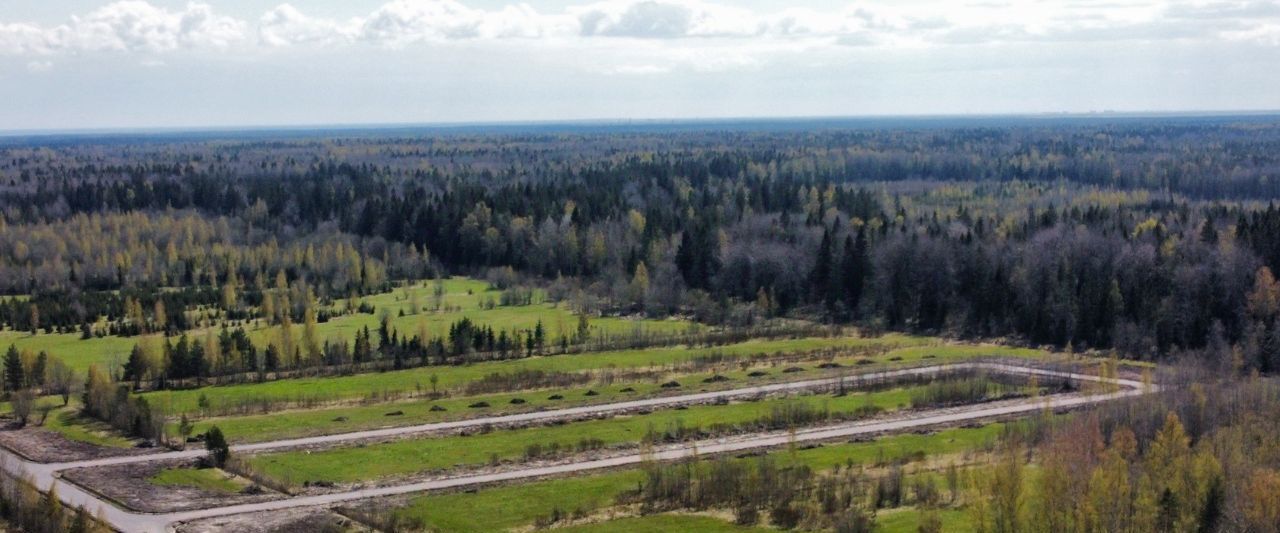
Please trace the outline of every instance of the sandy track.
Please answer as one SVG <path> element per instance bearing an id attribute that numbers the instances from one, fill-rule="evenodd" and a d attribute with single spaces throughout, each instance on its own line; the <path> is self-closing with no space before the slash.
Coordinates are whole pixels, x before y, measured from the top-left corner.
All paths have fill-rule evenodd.
<path id="1" fill-rule="evenodd" d="M 645 460 L 672 460 L 697 454 L 718 454 L 785 445 L 904 431 L 918 428 L 1024 414 L 1044 409 L 1066 409 L 1154 392 L 1156 387 L 1125 379 L 1104 379 L 1091 375 L 1048 370 L 1007 363 L 959 363 L 850 376 L 756 386 L 737 389 L 536 412 L 242 445 L 232 449 L 244 453 L 327 445 L 487 425 L 533 423 L 648 408 L 654 408 L 829 387 L 843 380 L 855 388 L 858 382 L 967 369 L 977 369 L 1015 374 L 1064 378 L 1080 381 L 1113 383 L 1124 390 L 1096 395 L 1068 394 L 963 407 L 911 412 L 897 417 L 819 427 L 790 432 L 774 432 L 685 443 L 661 448 L 647 455 L 633 454 L 601 459 L 450 478 L 257 503 L 161 514 L 147 514 L 124 510 L 78 486 L 61 479 L 57 472 L 67 469 L 199 457 L 205 453 L 199 450 L 119 457 L 74 462 L 41 464 L 28 461 L 0 448 L 0 467 L 15 475 L 28 477 L 43 491 L 56 483 L 60 497 L 69 506 L 100 510 L 113 526 L 128 533 L 168 531 L 174 523 L 235 514 L 329 505 L 369 498 L 567 474 L 633 465 Z"/>

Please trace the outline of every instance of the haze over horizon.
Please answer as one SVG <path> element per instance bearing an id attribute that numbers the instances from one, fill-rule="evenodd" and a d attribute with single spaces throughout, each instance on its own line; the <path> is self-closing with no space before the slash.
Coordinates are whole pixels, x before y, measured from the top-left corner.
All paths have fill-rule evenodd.
<path id="1" fill-rule="evenodd" d="M 421 124 L 830 117 L 1135 112 L 1262 111 L 1280 109 L 1280 1 L 1138 1 L 1122 4 L 1058 0 L 1031 2 L 821 2 L 654 0 L 560 0 L 533 4 L 488 0 L 435 0 L 305 1 L 267 6 L 244 0 L 212 0 L 208 2 L 75 0 L 5 6 L 0 25 L 0 130 L 45 130 Z"/>

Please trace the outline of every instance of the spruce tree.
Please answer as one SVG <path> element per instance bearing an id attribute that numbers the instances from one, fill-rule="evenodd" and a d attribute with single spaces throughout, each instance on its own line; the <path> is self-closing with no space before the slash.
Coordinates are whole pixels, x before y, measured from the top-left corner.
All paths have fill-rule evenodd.
<path id="1" fill-rule="evenodd" d="M 17 391 L 21 389 L 25 382 L 25 373 L 23 368 L 20 354 L 15 345 L 11 344 L 6 353 L 4 360 L 4 380 L 5 390 L 11 392 Z"/>
<path id="2" fill-rule="evenodd" d="M 860 227 L 857 232 L 856 239 L 846 238 L 842 263 L 841 284 L 843 285 L 840 292 L 846 307 L 852 315 L 856 317 L 869 267 L 868 248 L 864 227 Z"/>

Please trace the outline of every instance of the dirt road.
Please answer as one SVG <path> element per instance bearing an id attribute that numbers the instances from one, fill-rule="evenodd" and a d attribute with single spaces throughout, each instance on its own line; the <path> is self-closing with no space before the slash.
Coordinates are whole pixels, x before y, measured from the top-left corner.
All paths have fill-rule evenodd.
<path id="1" fill-rule="evenodd" d="M 58 477 L 57 472 L 67 469 L 201 456 L 205 452 L 197 450 L 111 458 L 68 463 L 43 464 L 26 461 L 6 450 L 0 449 L 0 467 L 16 475 L 27 476 L 43 491 L 56 483 L 60 497 L 67 505 L 99 510 L 114 527 L 129 533 L 167 531 L 173 523 L 234 514 L 336 504 L 361 499 L 506 481 L 567 474 L 636 464 L 645 459 L 673 460 L 695 453 L 706 455 L 868 435 L 1028 413 L 1043 409 L 1071 408 L 1154 392 L 1157 387 L 1126 379 L 1104 379 L 1091 375 L 1047 370 L 1007 363 L 963 363 L 874 373 L 861 376 L 864 381 L 898 376 L 970 369 L 1111 383 L 1122 390 L 1100 394 L 1066 394 L 971 406 L 905 413 L 890 418 L 805 429 L 793 432 L 774 432 L 672 445 L 655 451 L 646 457 L 638 454 L 444 479 L 258 503 L 163 514 L 148 514 L 126 511 Z M 858 380 L 851 376 L 761 386 L 582 407 L 368 431 L 240 445 L 232 449 L 244 453 L 332 444 L 491 424 L 529 423 L 633 410 L 803 390 L 831 386 L 843 379 L 852 387 Z"/>

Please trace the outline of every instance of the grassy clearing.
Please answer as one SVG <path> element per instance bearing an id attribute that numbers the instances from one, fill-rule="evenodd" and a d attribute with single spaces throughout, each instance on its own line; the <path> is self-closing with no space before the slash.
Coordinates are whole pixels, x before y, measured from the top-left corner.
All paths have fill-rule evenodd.
<path id="1" fill-rule="evenodd" d="M 541 370 L 548 372 L 579 372 L 587 370 L 661 368 L 687 362 L 698 356 L 709 354 L 742 355 L 798 352 L 826 349 L 885 348 L 938 342 L 927 338 L 892 334 L 870 339 L 848 337 L 842 338 L 817 337 L 796 339 L 756 340 L 708 348 L 670 347 L 571 354 L 479 363 L 463 366 L 436 366 L 378 373 L 291 379 L 259 383 L 207 387 L 180 391 L 160 391 L 145 394 L 153 404 L 164 406 L 172 413 L 199 411 L 199 396 L 206 396 L 212 405 L 229 404 L 240 401 L 295 401 L 308 398 L 318 398 L 328 401 L 361 399 L 376 395 L 388 396 L 392 393 L 431 392 L 431 375 L 437 376 L 439 390 L 456 389 L 492 373 Z M 955 347 L 940 347 L 936 355 L 940 360 L 959 356 L 968 350 L 957 351 Z M 918 360 L 929 353 L 922 351 L 894 355 L 905 361 Z M 990 354 L 1009 351 L 1005 348 L 986 348 L 972 352 Z"/>
<path id="2" fill-rule="evenodd" d="M 621 518 L 594 523 L 558 528 L 554 531 L 562 533 L 665 533 L 675 531 L 705 533 L 748 533 L 774 531 L 768 528 L 740 526 L 715 517 L 702 515 L 668 513 L 643 516 Z"/>
<path id="3" fill-rule="evenodd" d="M 771 368 L 766 376 L 754 377 L 747 375 L 755 370 L 739 370 L 715 373 L 729 380 L 715 383 L 704 383 L 713 373 L 665 374 L 661 379 L 639 382 L 621 380 L 608 384 L 597 383 L 579 387 L 550 390 L 536 390 L 445 398 L 437 400 L 426 399 L 321 409 L 296 410 L 260 415 L 210 418 L 196 423 L 196 432 L 216 424 L 235 442 L 249 442 L 353 431 L 382 427 L 410 425 L 502 414 L 615 402 L 671 394 L 679 394 L 728 389 L 781 381 L 785 379 L 810 379 L 839 376 L 843 369 L 822 369 L 809 365 L 804 373 L 786 374 Z M 663 389 L 657 382 L 674 380 L 684 385 L 677 389 Z M 469 406 L 480 402 L 487 403 L 490 407 L 474 408 Z M 511 404 L 517 398 L 525 403 Z M 551 399 L 552 395 L 560 395 L 561 399 Z M 390 412 L 400 412 L 393 416 L 386 416 Z"/>
<path id="4" fill-rule="evenodd" d="M 131 338 L 111 336 L 99 338 L 81 339 L 79 333 L 55 334 L 42 334 L 33 335 L 28 332 L 18 332 L 4 329 L 0 334 L 0 349 L 5 349 L 12 344 L 23 350 L 30 350 L 34 352 L 45 351 L 59 358 L 79 374 L 84 373 L 92 364 L 107 365 L 121 365 L 126 361 L 131 350 L 139 339 L 135 337 Z"/>
<path id="5" fill-rule="evenodd" d="M 746 370 L 719 372 L 733 381 L 714 385 L 700 384 L 709 374 L 673 375 L 687 386 L 682 392 L 728 388 L 784 379 L 806 379 L 872 369 L 858 365 L 864 359 L 884 366 L 954 361 L 977 356 L 1046 357 L 1047 352 L 1009 347 L 944 344 L 936 339 L 892 334 L 876 338 L 809 338 L 749 341 L 725 346 L 694 349 L 680 347 L 617 351 L 488 362 L 465 366 L 433 367 L 336 377 L 292 379 L 266 383 L 208 387 L 192 390 L 147 393 L 148 399 L 174 413 L 200 414 L 199 397 L 205 395 L 213 406 L 254 400 L 283 401 L 322 397 L 348 405 L 331 405 L 317 409 L 278 411 L 266 414 L 212 418 L 198 422 L 197 432 L 216 423 L 234 442 L 253 442 L 401 425 L 408 425 L 520 411 L 616 401 L 651 395 L 658 390 L 655 384 L 631 383 L 636 393 L 619 392 L 628 385 L 620 381 L 610 386 L 592 385 L 561 391 L 564 400 L 547 400 L 550 392 L 530 391 L 469 397 L 451 397 L 434 402 L 423 398 L 389 401 L 387 391 L 409 391 L 407 397 L 431 392 L 430 375 L 437 375 L 439 390 L 458 389 L 489 374 L 525 370 L 570 371 L 664 367 L 688 361 L 697 356 L 712 353 L 731 355 L 790 353 L 832 348 L 850 350 L 895 348 L 872 358 L 852 353 L 834 359 L 845 368 L 822 370 L 805 363 L 806 372 L 785 375 L 763 364 L 770 376 L 748 379 Z M 114 446 L 127 446 L 127 439 L 101 440 L 113 434 L 100 428 L 81 428 L 76 420 L 67 418 L 65 424 L 50 427 L 74 439 Z M 471 409 L 465 406 L 484 400 L 491 408 Z M 514 406 L 508 401 L 519 396 L 526 404 Z M 383 415 L 398 410 L 404 415 L 389 417 Z M 599 396 L 582 396 L 588 390 L 595 390 Z M 433 405 L 444 407 L 446 411 L 430 411 Z"/>
<path id="6" fill-rule="evenodd" d="M 778 531 L 768 527 L 739 526 L 723 519 L 704 515 L 673 513 L 620 518 L 593 523 L 558 528 L 554 531 L 565 533 L 648 533 L 664 533 L 674 531 L 690 533 L 741 533 Z M 879 510 L 876 517 L 876 531 L 883 533 L 917 533 L 924 511 L 913 507 L 904 507 L 896 509 Z M 971 514 L 964 509 L 945 508 L 936 510 L 944 532 L 973 531 Z"/>
<path id="7" fill-rule="evenodd" d="M 902 507 L 895 509 L 879 510 L 876 517 L 876 531 L 882 533 L 918 533 L 924 511 L 915 507 Z M 937 510 L 937 515 L 942 526 L 941 530 L 947 532 L 974 531 L 972 514 L 963 508 L 942 508 Z"/>
<path id="8" fill-rule="evenodd" d="M 45 428 L 59 433 L 70 440 L 88 443 L 99 446 L 119 448 L 129 448 L 135 445 L 133 441 L 123 437 L 104 423 L 81 415 L 78 401 L 73 401 L 68 406 L 59 408 L 51 411 L 45 423 Z"/>
<path id="9" fill-rule="evenodd" d="M 42 409 L 49 408 L 49 413 L 41 427 L 59 433 L 70 440 L 108 447 L 126 448 L 134 446 L 134 442 L 121 436 L 106 424 L 80 415 L 81 404 L 78 396 L 73 395 L 68 405 L 63 406 L 60 397 L 48 396 L 38 398 L 29 422 L 30 425 L 39 425 Z M 8 415 L 11 411 L 10 402 L 1 402 L 0 407 L 0 415 Z"/>
<path id="10" fill-rule="evenodd" d="M 526 391 L 462 397 L 449 397 L 442 400 L 418 400 L 391 402 L 378 402 L 368 405 L 330 407 L 326 409 L 292 410 L 267 414 L 210 418 L 197 423 L 196 432 L 205 431 L 209 425 L 216 425 L 235 442 L 258 442 L 279 439 L 358 431 L 362 429 L 440 422 L 484 415 L 502 414 L 627 400 L 673 392 L 661 389 L 654 382 L 636 383 L 619 381 L 605 386 L 599 383 L 557 391 L 563 400 L 548 400 L 549 391 Z M 889 365 L 919 363 L 924 356 L 937 354 L 954 359 L 980 355 L 1041 356 L 1046 354 L 1003 347 L 937 346 L 935 352 L 911 349 L 893 350 L 874 357 L 854 356 L 835 357 L 841 369 L 820 369 L 813 365 L 804 365 L 805 373 L 783 374 L 777 369 L 762 365 L 769 374 L 764 377 L 748 377 L 757 368 L 732 370 L 718 374 L 731 379 L 727 382 L 706 385 L 702 380 L 710 377 L 710 373 L 664 375 L 663 380 L 673 379 L 685 385 L 679 392 L 719 390 L 793 379 L 810 379 L 856 372 L 856 361 L 866 359 Z M 476 366 L 490 368 L 524 368 L 538 359 L 438 368 L 442 383 L 445 373 L 461 373 Z M 467 406 L 480 401 L 490 405 L 480 410 Z M 774 346 L 787 345 L 793 341 L 767 341 Z M 526 404 L 511 405 L 512 398 L 521 398 Z M 215 387 L 205 391 L 220 391 L 231 387 Z M 595 355 L 555 356 L 558 357 L 591 357 Z M 635 392 L 621 392 L 624 388 L 634 388 Z M 588 391 L 596 391 L 596 396 L 585 396 Z M 442 411 L 430 409 L 434 406 L 444 407 Z M 649 350 L 633 351 L 638 356 Z M 451 375 L 451 381 L 457 383 L 457 375 Z M 398 410 L 400 415 L 386 416 Z M 412 374 L 418 370 L 403 370 Z"/>
<path id="11" fill-rule="evenodd" d="M 240 492 L 246 485 L 233 475 L 219 469 L 211 468 L 198 469 L 192 468 L 169 468 L 162 471 L 148 479 L 148 482 L 156 486 L 197 488 L 211 492 L 227 494 L 234 494 Z"/>
<path id="12" fill-rule="evenodd" d="M 837 413 L 850 413 L 862 408 L 873 407 L 885 410 L 895 410 L 909 403 L 911 389 L 896 389 L 888 391 L 833 397 L 829 395 L 812 395 L 733 404 L 696 406 L 681 410 L 663 410 L 644 415 L 626 416 L 559 425 L 496 431 L 478 435 L 415 439 L 307 453 L 295 452 L 254 456 L 247 461 L 254 470 L 287 484 L 309 481 L 356 482 L 446 468 L 456 465 L 478 465 L 494 459 L 504 460 L 519 459 L 531 444 L 572 450 L 580 441 L 597 440 L 606 446 L 638 443 L 650 430 L 660 432 L 679 428 L 706 428 L 716 424 L 734 425 L 748 423 L 770 414 L 772 409 L 788 406 L 800 406 Z"/>
<path id="13" fill-rule="evenodd" d="M 376 308 L 375 313 L 343 316 L 317 326 L 322 339 L 333 336 L 353 338 L 356 330 L 368 326 L 372 331 L 379 326 L 379 316 L 385 309 L 391 313 L 391 326 L 402 333 L 417 334 L 422 328 L 433 336 L 446 334 L 451 324 L 464 318 L 502 330 L 531 329 L 541 320 L 551 342 L 558 342 L 561 337 L 576 332 L 579 318 L 565 304 L 545 303 L 542 291 L 535 289 L 533 304 L 522 306 L 498 306 L 491 309 L 482 309 L 482 304 L 486 299 L 500 300 L 501 293 L 484 281 L 458 277 L 444 280 L 443 308 L 439 311 L 429 310 L 435 283 L 429 280 L 416 282 L 390 292 L 363 297 L 359 300 Z M 654 333 L 678 333 L 687 331 L 693 322 L 677 319 L 660 320 L 601 317 L 590 320 L 591 332 L 615 334 L 629 333 L 637 328 Z M 346 306 L 345 299 L 334 302 L 335 309 Z M 419 305 L 417 313 L 412 308 L 415 298 Z"/>
<path id="14" fill-rule="evenodd" d="M 722 405 L 710 405 L 562 425 L 495 431 L 476 435 L 402 440 L 388 443 L 334 449 L 315 452 L 292 452 L 253 456 L 247 460 L 252 469 L 285 485 L 322 481 L 346 483 L 378 480 L 387 477 L 409 475 L 458 466 L 473 466 L 492 461 L 518 459 L 526 455 L 529 445 L 538 445 L 543 451 L 555 447 L 570 451 L 583 442 L 593 441 L 605 446 L 639 443 L 649 431 L 661 432 L 695 428 L 708 428 L 716 424 L 733 425 L 750 423 L 770 414 L 774 408 L 803 406 L 816 410 L 828 410 L 832 413 L 850 413 L 871 407 L 883 410 L 896 410 L 906 406 L 918 386 L 879 392 L 843 396 L 815 395 Z M 902 440 L 922 449 L 929 440 L 914 441 Z"/>
<path id="15" fill-rule="evenodd" d="M 535 304 L 523 306 L 502 306 L 482 310 L 481 303 L 487 298 L 499 299 L 501 292 L 490 289 L 487 282 L 464 278 L 445 280 L 445 295 L 441 303 L 450 310 L 411 312 L 414 299 L 424 308 L 430 304 L 434 288 L 431 281 L 413 283 L 407 287 L 384 293 L 362 297 L 361 301 L 376 307 L 375 313 L 343 315 L 316 326 L 320 339 L 353 339 L 356 331 L 366 327 L 375 331 L 379 325 L 379 316 L 384 309 L 390 312 L 392 327 L 403 334 L 414 335 L 424 331 L 433 336 L 447 334 L 449 325 L 465 317 L 496 329 L 532 329 L 541 319 L 551 344 L 557 343 L 562 335 L 576 333 L 578 317 L 563 304 L 543 303 L 540 292 L 535 291 Z M 133 347 L 142 338 L 110 336 L 82 340 L 79 333 L 50 334 L 2 330 L 0 334 L 0 350 L 12 344 L 23 350 L 46 351 L 60 358 L 80 374 L 93 364 L 105 365 L 115 368 L 124 363 Z M 676 319 L 661 320 L 603 317 L 590 320 L 593 333 L 621 334 L 639 331 L 653 333 L 681 333 L 698 326 L 688 321 Z M 246 328 L 252 340 L 261 346 L 277 334 L 263 322 L 252 322 Z M 339 310 L 346 305 L 345 300 L 336 300 L 332 307 Z M 295 324 L 295 338 L 301 338 L 303 327 Z M 192 336 L 201 336 L 205 330 L 196 329 L 187 333 Z"/>
<path id="16" fill-rule="evenodd" d="M 567 512 L 589 513 L 612 505 L 617 495 L 638 486 L 644 476 L 639 470 L 632 469 L 601 474 L 557 479 L 484 489 L 473 493 L 454 493 L 422 496 L 415 498 L 397 512 L 405 519 L 422 521 L 430 529 L 450 531 L 497 531 L 525 526 L 557 509 Z M 780 460 L 800 462 L 821 471 L 848 462 L 867 464 L 898 458 L 948 454 L 977 449 L 990 445 L 1000 433 L 1002 424 L 993 424 L 977 428 L 955 428 L 928 435 L 909 434 L 886 437 L 870 442 L 829 445 L 816 448 L 776 453 Z"/>

